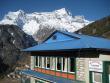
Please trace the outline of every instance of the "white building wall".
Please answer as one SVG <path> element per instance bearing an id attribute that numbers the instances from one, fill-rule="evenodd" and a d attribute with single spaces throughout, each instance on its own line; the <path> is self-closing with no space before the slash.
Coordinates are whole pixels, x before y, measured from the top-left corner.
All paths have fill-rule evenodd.
<path id="1" fill-rule="evenodd" d="M 85 81 L 85 73 L 84 75 L 85 71 L 85 59 L 83 58 L 76 58 L 76 80 Z"/>
<path id="2" fill-rule="evenodd" d="M 99 59 L 102 61 L 110 61 L 110 55 L 108 55 L 100 54 Z"/>
<path id="3" fill-rule="evenodd" d="M 76 80 L 85 81 L 87 83 L 89 83 L 90 79 L 89 81 L 89 61 L 95 61 L 93 60 L 99 61 L 103 61 L 101 62 L 106 61 L 110 61 L 110 55 L 105 55 L 101 54 L 100 53 L 99 58 L 76 58 Z"/>
<path id="4" fill-rule="evenodd" d="M 31 62 L 30 66 L 31 64 L 31 69 L 33 69 L 35 64 L 35 57 L 33 56 L 31 56 Z"/>
<path id="5" fill-rule="evenodd" d="M 31 77 L 30 78 L 30 83 L 35 83 L 35 78 Z"/>
<path id="6" fill-rule="evenodd" d="M 84 70 L 85 74 L 85 79 L 86 83 L 89 83 L 89 62 L 90 58 L 85 58 L 85 72 Z"/>

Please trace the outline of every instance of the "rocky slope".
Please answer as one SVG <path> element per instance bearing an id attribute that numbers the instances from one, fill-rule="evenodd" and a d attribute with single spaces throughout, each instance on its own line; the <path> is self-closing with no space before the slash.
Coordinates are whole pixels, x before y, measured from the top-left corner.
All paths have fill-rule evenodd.
<path id="1" fill-rule="evenodd" d="M 77 31 L 75 32 L 89 35 L 97 36 L 100 36 L 105 38 L 109 38 L 110 40 L 110 16 L 106 16 L 108 17 L 105 17 L 92 23 Z"/>
<path id="2" fill-rule="evenodd" d="M 32 37 L 26 34 L 18 27 L 14 25 L 0 25 L 0 75 L 3 74 L 3 75 L 11 71 L 16 67 L 17 61 L 18 61 L 24 58 L 26 54 L 20 51 L 20 49 L 26 48 L 35 45 L 33 44 L 37 44 Z"/>

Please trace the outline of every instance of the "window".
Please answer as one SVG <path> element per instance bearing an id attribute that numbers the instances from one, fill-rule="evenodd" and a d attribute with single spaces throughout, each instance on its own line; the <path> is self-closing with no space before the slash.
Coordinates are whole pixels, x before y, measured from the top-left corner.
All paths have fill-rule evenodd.
<path id="1" fill-rule="evenodd" d="M 43 57 L 39 56 L 39 67 L 42 67 L 42 58 Z"/>
<path id="2" fill-rule="evenodd" d="M 60 57 L 57 57 L 57 70 L 61 70 L 61 67 L 62 63 L 61 65 L 62 61 Z"/>
<path id="3" fill-rule="evenodd" d="M 70 72 L 71 73 L 75 72 L 75 59 L 71 57 L 72 58 L 62 57 L 46 57 L 40 56 L 36 56 L 36 60 L 35 64 L 37 67 L 51 69 L 51 70 L 55 70 L 55 69 L 59 71 L 66 72 Z"/>
<path id="4" fill-rule="evenodd" d="M 61 59 L 63 60 L 62 63 L 62 71 L 67 72 L 67 58 L 66 57 Z"/>
<path id="5" fill-rule="evenodd" d="M 47 59 L 46 62 L 47 62 L 46 67 L 46 68 L 50 68 L 50 58 L 49 57 L 45 58 Z"/>
<path id="6" fill-rule="evenodd" d="M 36 56 L 35 61 L 35 66 L 43 68 L 47 67 L 46 66 L 46 57 Z"/>
<path id="7" fill-rule="evenodd" d="M 55 40 L 57 39 L 57 36 L 55 35 L 53 35 L 52 39 Z"/>
<path id="8" fill-rule="evenodd" d="M 36 56 L 36 58 L 35 62 L 36 60 L 35 65 L 38 66 L 38 56 Z"/>
<path id="9" fill-rule="evenodd" d="M 50 57 L 50 63 L 51 61 L 50 66 L 50 68 L 53 70 L 55 70 L 55 58 L 54 57 Z"/>
<path id="10" fill-rule="evenodd" d="M 46 57 L 44 57 L 44 68 L 46 68 Z"/>
<path id="11" fill-rule="evenodd" d="M 46 63 L 44 62 L 46 62 L 46 58 L 44 57 L 42 57 L 42 68 L 45 68 L 46 67 Z"/>
<path id="12" fill-rule="evenodd" d="M 95 72 L 91 73 L 93 74 L 93 83 L 102 83 L 102 73 Z"/>
<path id="13" fill-rule="evenodd" d="M 69 70 L 68 68 L 69 72 L 75 72 L 75 59 L 73 58 L 69 58 L 68 63 L 69 64 L 68 66 Z"/>

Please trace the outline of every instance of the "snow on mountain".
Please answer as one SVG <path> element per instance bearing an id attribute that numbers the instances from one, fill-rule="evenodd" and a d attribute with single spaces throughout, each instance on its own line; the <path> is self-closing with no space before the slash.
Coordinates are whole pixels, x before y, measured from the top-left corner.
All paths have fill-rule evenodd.
<path id="1" fill-rule="evenodd" d="M 10 12 L 6 15 L 4 16 L 3 20 L 0 21 L 0 24 L 12 24 L 17 25 L 22 28 L 23 31 L 29 35 L 34 35 L 39 30 L 41 26 L 44 28 L 48 26 L 48 27 L 52 29 L 53 28 L 57 29 L 58 30 L 66 30 L 70 32 L 73 32 L 77 30 L 82 28 L 92 22 L 93 21 L 89 21 L 84 18 L 84 16 L 72 16 L 70 12 L 69 12 L 64 8 L 50 12 L 42 12 L 38 13 L 40 12 L 28 13 L 28 14 L 23 11 L 24 10 L 19 10 L 16 12 Z"/>

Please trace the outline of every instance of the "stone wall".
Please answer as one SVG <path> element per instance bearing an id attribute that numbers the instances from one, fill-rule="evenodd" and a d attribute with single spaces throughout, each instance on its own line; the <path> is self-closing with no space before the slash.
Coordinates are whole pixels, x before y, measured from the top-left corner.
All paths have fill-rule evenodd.
<path id="1" fill-rule="evenodd" d="M 76 80 L 85 81 L 85 59 L 83 58 L 76 58 Z"/>
<path id="2" fill-rule="evenodd" d="M 35 57 L 33 56 L 31 56 L 31 61 L 30 65 L 32 66 L 30 66 L 32 70 L 33 70 L 33 69 L 35 65 Z"/>

